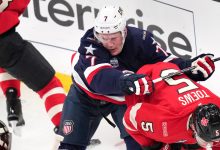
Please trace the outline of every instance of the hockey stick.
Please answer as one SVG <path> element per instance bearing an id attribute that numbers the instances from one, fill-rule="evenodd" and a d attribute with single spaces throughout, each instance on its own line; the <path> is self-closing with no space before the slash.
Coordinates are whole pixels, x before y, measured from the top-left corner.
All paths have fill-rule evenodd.
<path id="1" fill-rule="evenodd" d="M 153 80 L 153 83 L 156 83 L 162 81 L 162 80 L 170 78 L 174 76 L 181 75 L 186 72 L 190 71 L 196 68 L 196 66 L 191 66 L 193 67 L 188 67 L 184 69 L 171 73 L 168 74 L 168 75 L 161 77 L 158 78 Z M 216 57 L 218 58 L 213 59 L 213 62 L 219 61 L 220 59 L 220 57 Z"/>

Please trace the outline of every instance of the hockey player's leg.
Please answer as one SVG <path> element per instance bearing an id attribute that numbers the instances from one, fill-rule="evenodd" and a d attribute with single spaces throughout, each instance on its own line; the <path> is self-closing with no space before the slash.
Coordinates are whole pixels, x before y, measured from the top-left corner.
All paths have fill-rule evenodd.
<path id="1" fill-rule="evenodd" d="M 59 147 L 60 150 L 64 149 L 69 150 L 85 150 L 88 145 L 100 122 L 102 117 L 97 107 L 92 104 L 88 101 L 93 101 L 87 97 L 86 94 L 80 92 L 72 85 L 66 99 L 64 103 L 61 122 L 59 132 L 60 135 L 64 137 L 64 138 Z"/>
<path id="2" fill-rule="evenodd" d="M 58 78 L 54 76 L 52 79 L 45 87 L 38 91 L 37 92 L 44 102 L 45 107 L 48 114 L 51 120 L 55 126 L 59 126 L 60 124 L 61 114 L 63 106 L 64 101 L 66 97 L 66 95 L 64 91 L 63 87 L 61 83 L 58 79 Z"/>
<path id="3" fill-rule="evenodd" d="M 11 150 L 12 135 L 11 134 L 8 130 L 7 126 L 0 120 L 0 150 Z"/>
<path id="4" fill-rule="evenodd" d="M 8 117 L 7 117 L 9 125 L 9 126 L 13 128 L 13 132 L 17 135 L 20 136 L 21 134 L 21 128 L 25 123 L 23 118 L 21 100 L 20 102 L 19 96 L 20 98 L 20 81 L 16 79 L 7 73 L 4 69 L 0 68 L 0 85 L 3 92 L 6 98 L 6 102 Z"/>
<path id="5" fill-rule="evenodd" d="M 22 55 L 23 51 L 24 44 L 22 39 L 18 33 L 16 33 L 14 28 L 5 33 L 0 35 L 0 67 L 4 68 L 9 67 L 16 63 Z"/>
<path id="6" fill-rule="evenodd" d="M 0 48 L 4 49 L 0 53 L 5 56 L 0 62 L 0 66 L 5 68 L 7 71 L 18 79 L 22 81 L 30 88 L 38 93 L 45 101 L 45 106 L 48 113 L 51 119 L 55 126 L 58 126 L 59 124 L 61 114 L 62 104 L 65 98 L 65 94 L 62 86 L 58 79 L 55 76 L 55 71 L 51 65 L 48 62 L 38 51 L 32 44 L 22 39 L 18 33 L 12 32 L 4 38 L 4 44 L 0 44 Z"/>
<path id="7" fill-rule="evenodd" d="M 54 76 L 55 75 L 55 71 L 51 65 L 48 62 L 32 44 L 26 41 L 23 41 L 23 51 L 21 51 L 22 55 L 19 58 L 18 57 L 16 62 L 12 64 L 12 61 L 7 63 L 12 65 L 8 66 L 6 66 L 3 68 L 12 75 L 18 79 L 22 81 L 30 88 L 35 91 L 38 91 L 45 87 L 51 80 Z"/>

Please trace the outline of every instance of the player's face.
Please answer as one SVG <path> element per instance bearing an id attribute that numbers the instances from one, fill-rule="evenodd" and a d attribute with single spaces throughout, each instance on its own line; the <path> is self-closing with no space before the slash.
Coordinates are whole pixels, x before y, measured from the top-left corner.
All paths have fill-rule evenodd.
<path id="1" fill-rule="evenodd" d="M 97 35 L 100 41 L 103 45 L 110 53 L 113 56 L 117 55 L 122 51 L 123 39 L 121 32 L 116 32 L 118 33 L 106 34 L 99 34 Z"/>

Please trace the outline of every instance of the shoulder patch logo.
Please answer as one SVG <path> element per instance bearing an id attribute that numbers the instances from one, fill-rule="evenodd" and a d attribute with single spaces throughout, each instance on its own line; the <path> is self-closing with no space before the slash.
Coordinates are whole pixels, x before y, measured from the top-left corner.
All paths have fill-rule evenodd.
<path id="1" fill-rule="evenodd" d="M 14 0 L 0 0 L 0 13 L 4 11 L 9 5 L 10 2 Z"/>
<path id="2" fill-rule="evenodd" d="M 65 120 L 64 123 L 63 127 L 63 131 L 64 135 L 70 135 L 68 134 L 72 133 L 74 126 L 74 122 L 71 120 Z"/>

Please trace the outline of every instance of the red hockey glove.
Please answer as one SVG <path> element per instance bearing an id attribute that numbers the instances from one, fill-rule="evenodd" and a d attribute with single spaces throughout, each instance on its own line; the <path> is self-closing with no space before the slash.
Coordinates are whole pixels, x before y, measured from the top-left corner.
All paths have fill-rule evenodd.
<path id="1" fill-rule="evenodd" d="M 215 56 L 212 54 L 202 54 L 196 57 L 192 60 L 192 65 L 190 66 L 196 66 L 196 67 L 192 72 L 192 73 L 197 75 L 198 74 L 202 74 L 204 79 L 206 79 L 211 76 L 215 69 L 215 67 L 214 63 L 212 59 Z"/>
<path id="2" fill-rule="evenodd" d="M 120 83 L 122 91 L 127 94 L 131 94 L 135 93 L 137 95 L 141 95 L 150 94 L 154 91 L 152 79 L 149 76 L 141 74 L 123 74 L 120 79 Z"/>

